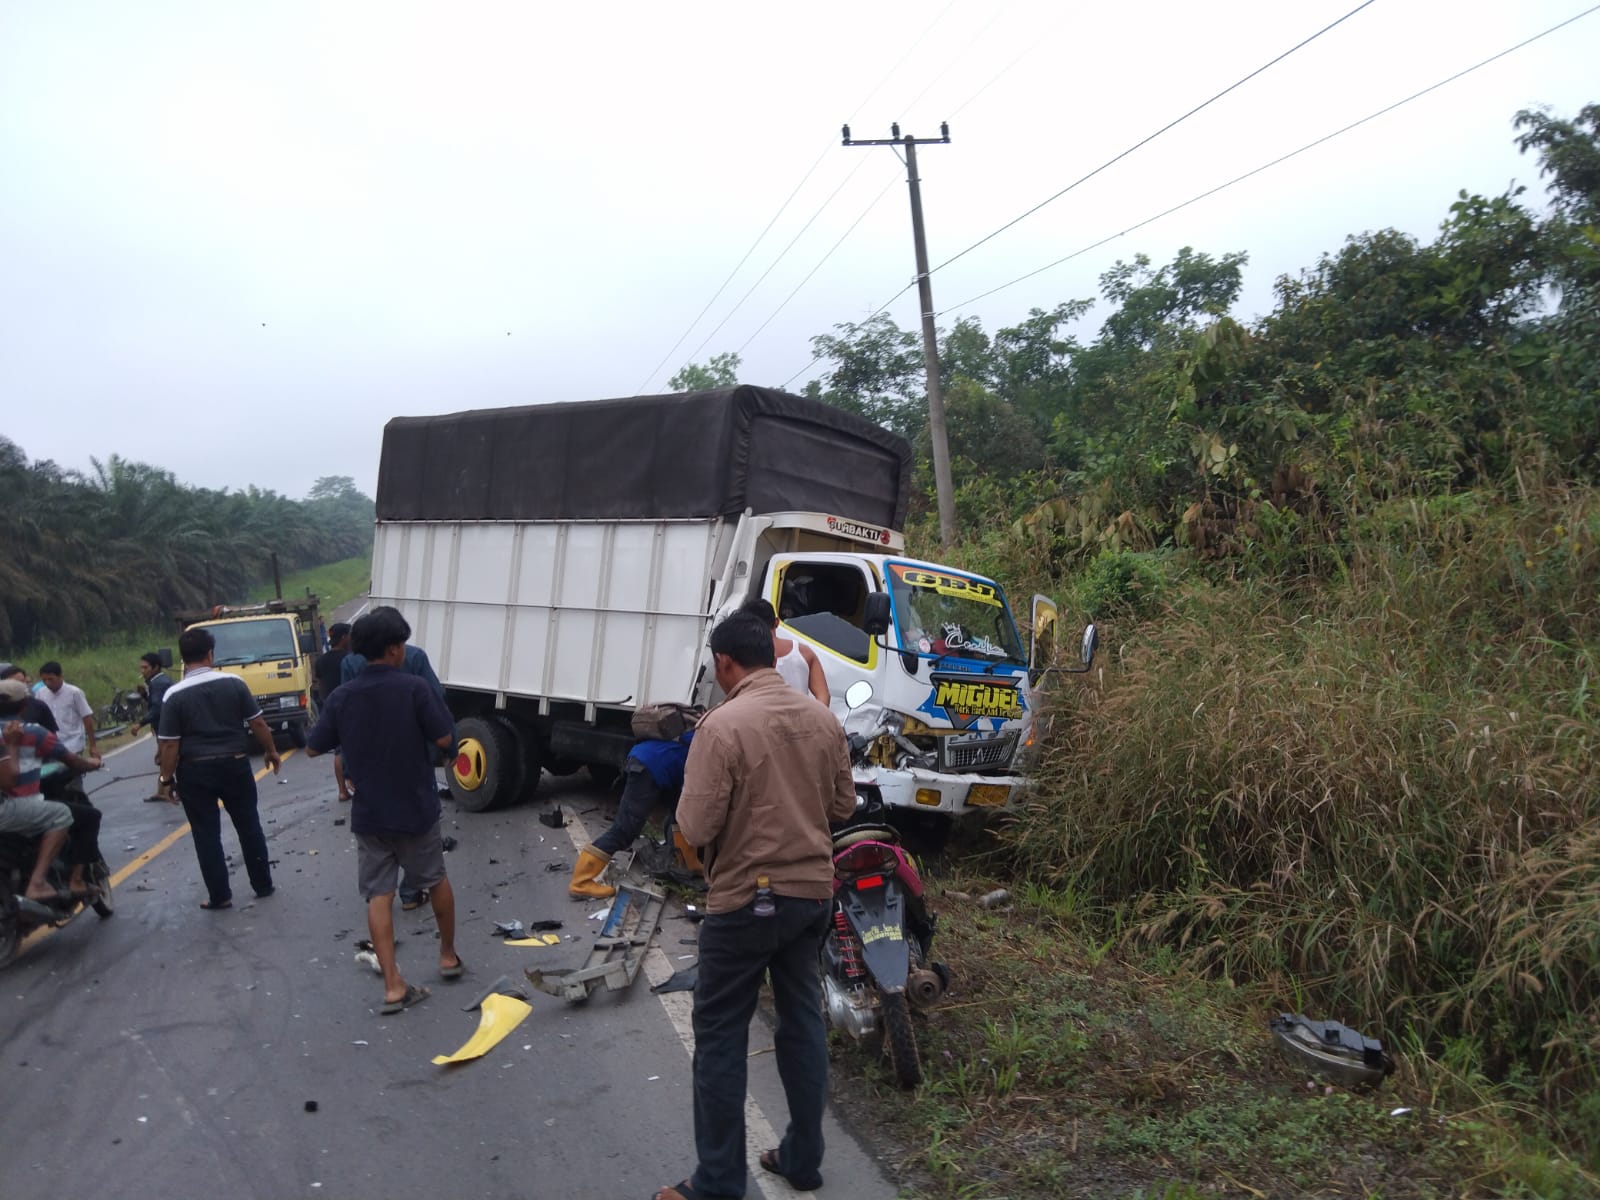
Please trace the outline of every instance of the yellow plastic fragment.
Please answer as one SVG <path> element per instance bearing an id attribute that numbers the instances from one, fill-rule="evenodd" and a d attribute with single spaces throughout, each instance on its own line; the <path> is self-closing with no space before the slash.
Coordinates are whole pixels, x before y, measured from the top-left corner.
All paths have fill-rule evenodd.
<path id="1" fill-rule="evenodd" d="M 531 1005 L 515 998 L 493 993 L 482 1001 L 479 1027 L 470 1039 L 454 1054 L 435 1056 L 432 1060 L 433 1065 L 444 1065 L 468 1061 L 481 1057 L 514 1030 L 532 1012 Z"/>
<path id="2" fill-rule="evenodd" d="M 551 933 L 520 939 L 509 939 L 504 943 L 509 946 L 527 947 L 532 946 L 551 946 L 560 944 L 561 940 L 559 935 Z"/>

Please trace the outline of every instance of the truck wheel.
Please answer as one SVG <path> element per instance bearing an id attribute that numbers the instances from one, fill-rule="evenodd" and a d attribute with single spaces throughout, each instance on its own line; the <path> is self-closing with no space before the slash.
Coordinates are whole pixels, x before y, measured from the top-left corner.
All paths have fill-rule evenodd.
<path id="1" fill-rule="evenodd" d="M 303 720 L 298 720 L 290 723 L 288 730 L 288 738 L 292 748 L 304 750 L 307 744 L 307 722 Z"/>
<path id="2" fill-rule="evenodd" d="M 491 719 L 504 730 L 509 738 L 508 749 L 520 766 L 517 788 L 502 803 L 508 805 L 527 798 L 537 789 L 541 777 L 542 765 L 541 743 L 532 731 L 518 724 L 509 716 L 497 715 Z"/>
<path id="3" fill-rule="evenodd" d="M 478 812 L 505 805 L 519 796 L 522 784 L 522 761 L 514 732 L 495 718 L 468 717 L 457 722 L 457 753 L 449 772 L 450 791 L 457 804 L 467 811 Z"/>

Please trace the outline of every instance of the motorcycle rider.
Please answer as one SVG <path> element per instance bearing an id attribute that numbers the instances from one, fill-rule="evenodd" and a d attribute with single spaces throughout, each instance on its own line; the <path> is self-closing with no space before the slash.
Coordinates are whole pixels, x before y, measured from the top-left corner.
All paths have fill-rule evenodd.
<path id="1" fill-rule="evenodd" d="M 0 832 L 41 839 L 24 895 L 36 901 L 53 901 L 60 898 L 47 881 L 48 868 L 64 846 L 71 866 L 70 886 L 73 899 L 87 899 L 92 893 L 83 880 L 83 867 L 99 860 L 97 839 L 100 813 L 86 801 L 70 804 L 40 796 L 40 774 L 44 761 L 63 762 L 77 772 L 96 771 L 102 764 L 97 756 L 82 757 L 67 750 L 52 731 L 16 720 L 28 698 L 28 686 L 15 679 L 0 681 L 0 723 L 4 723 L 0 768 Z"/>
<path id="2" fill-rule="evenodd" d="M 60 733 L 52 709 L 33 692 L 31 679 L 25 669 L 13 663 L 2 663 L 0 667 L 0 681 L 17 680 L 29 689 L 28 698 L 19 715 L 19 719 L 26 723 L 38 724 L 54 733 Z"/>

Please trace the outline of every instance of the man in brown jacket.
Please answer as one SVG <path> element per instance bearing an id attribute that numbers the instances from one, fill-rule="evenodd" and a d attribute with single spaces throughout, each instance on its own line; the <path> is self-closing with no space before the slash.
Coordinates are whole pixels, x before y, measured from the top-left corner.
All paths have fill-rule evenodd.
<path id="1" fill-rule="evenodd" d="M 845 734 L 828 709 L 789 687 L 775 670 L 771 627 L 750 613 L 737 613 L 718 625 L 711 638 L 716 677 L 727 699 L 700 721 L 689 753 L 677 820 L 685 839 L 701 849 L 709 884 L 708 915 L 701 926 L 694 1014 L 694 1107 L 697 1167 L 690 1179 L 656 1193 L 657 1200 L 721 1200 L 745 1196 L 745 1111 L 748 1035 L 763 975 L 770 972 L 778 1023 L 774 1047 L 791 1117 L 781 1145 L 760 1154 L 760 1165 L 802 1191 L 821 1187 L 822 1120 L 827 1088 L 826 1030 L 822 1011 L 818 959 L 827 924 L 833 877 L 829 823 L 852 816 L 855 798 Z"/>

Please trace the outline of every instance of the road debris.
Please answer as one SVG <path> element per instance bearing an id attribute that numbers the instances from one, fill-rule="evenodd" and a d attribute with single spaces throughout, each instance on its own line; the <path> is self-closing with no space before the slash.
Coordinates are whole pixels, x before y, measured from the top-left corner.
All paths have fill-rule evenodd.
<path id="1" fill-rule="evenodd" d="M 522 1000 L 497 993 L 491 993 L 483 998 L 480 1004 L 480 1019 L 477 1031 L 453 1054 L 436 1056 L 431 1060 L 434 1065 L 448 1065 L 480 1058 L 513 1031 L 532 1011 L 531 1006 Z"/>
<path id="2" fill-rule="evenodd" d="M 1284 1055 L 1293 1063 L 1327 1081 L 1347 1087 L 1375 1086 L 1394 1071 L 1394 1062 L 1381 1043 L 1335 1021 L 1312 1020 L 1301 1014 L 1281 1013 L 1269 1022 L 1268 1026 Z"/>

